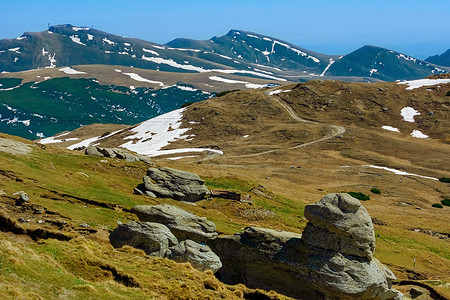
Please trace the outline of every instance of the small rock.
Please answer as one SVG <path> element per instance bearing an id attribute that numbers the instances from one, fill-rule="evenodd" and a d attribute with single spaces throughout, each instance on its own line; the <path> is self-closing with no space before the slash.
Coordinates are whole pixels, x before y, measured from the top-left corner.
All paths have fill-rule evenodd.
<path id="1" fill-rule="evenodd" d="M 118 220 L 115 222 L 119 225 L 120 225 L 124 224 L 119 220 Z"/>
<path id="2" fill-rule="evenodd" d="M 384 108 L 383 106 L 382 111 L 385 112 L 389 111 L 389 109 L 385 107 Z"/>
<path id="3" fill-rule="evenodd" d="M 133 191 L 134 194 L 139 195 L 144 195 L 144 193 L 139 189 L 138 188 L 134 188 Z"/>
<path id="4" fill-rule="evenodd" d="M 89 178 L 89 175 L 85 174 L 87 173 L 80 172 L 76 172 L 77 175 L 83 176 L 87 178 Z"/>
<path id="5" fill-rule="evenodd" d="M 45 211 L 44 208 L 34 208 L 34 214 L 44 214 Z"/>
<path id="6" fill-rule="evenodd" d="M 85 228 L 90 228 L 90 225 L 86 223 L 82 223 L 78 226 Z"/>
<path id="7" fill-rule="evenodd" d="M 24 191 L 20 191 L 13 194 L 11 195 L 14 196 L 19 196 L 19 199 L 16 200 L 16 206 L 20 206 L 29 201 L 30 199 L 30 198 Z"/>
<path id="8" fill-rule="evenodd" d="M 37 222 L 38 224 L 42 224 L 44 222 L 42 220 L 38 220 Z"/>
<path id="9" fill-rule="evenodd" d="M 0 196 L 6 196 L 7 195 L 5 191 L 2 189 L 0 191 Z"/>
<path id="10" fill-rule="evenodd" d="M 378 88 L 378 91 L 384 92 L 384 89 L 380 88 Z"/>
<path id="11" fill-rule="evenodd" d="M 424 293 L 421 289 L 414 287 L 412 287 L 409 292 L 409 293 L 413 299 L 418 297 L 424 294 Z"/>
<path id="12" fill-rule="evenodd" d="M 145 195 L 150 197 L 155 198 L 157 197 L 153 192 L 149 191 L 145 191 Z"/>
<path id="13" fill-rule="evenodd" d="M 19 219 L 18 217 L 18 222 L 21 223 L 25 223 L 26 221 L 24 218 L 20 217 Z"/>
<path id="14" fill-rule="evenodd" d="M 434 115 L 434 111 L 433 113 L 432 111 L 428 113 L 429 116 L 433 116 Z"/>

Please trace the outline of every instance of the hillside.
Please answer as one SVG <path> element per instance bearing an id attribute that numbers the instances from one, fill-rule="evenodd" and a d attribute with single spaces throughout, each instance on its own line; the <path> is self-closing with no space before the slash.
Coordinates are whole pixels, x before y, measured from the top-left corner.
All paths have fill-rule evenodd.
<path id="1" fill-rule="evenodd" d="M 162 290 L 167 297 L 189 291 L 194 298 L 205 290 L 200 275 L 185 275 L 184 269 L 164 260 L 133 257 L 140 254 L 130 249 L 112 250 L 105 240 L 109 230 L 115 228 L 118 220 L 122 222 L 136 218 L 127 210 L 136 204 L 170 203 L 214 221 L 220 233 L 230 234 L 241 232 L 247 226 L 258 226 L 301 233 L 306 224 L 303 214 L 305 204 L 315 203 L 326 194 L 334 192 L 360 192 L 370 196 L 370 200 L 363 202 L 375 224 L 376 244 L 375 257 L 388 266 L 400 280 L 418 281 L 430 285 L 441 294 L 449 296 L 448 286 L 450 265 L 448 207 L 436 208 L 431 204 L 439 203 L 450 194 L 449 184 L 436 179 L 449 176 L 448 156 L 449 116 L 447 92 L 450 88 L 450 78 L 430 78 L 423 81 L 371 84 L 324 81 L 313 81 L 265 90 L 238 91 L 193 104 L 187 107 L 122 130 L 117 134 L 103 135 L 111 129 L 97 126 L 87 126 L 54 138 L 41 141 L 45 150 L 33 146 L 31 157 L 0 153 L 4 179 L 0 183 L 7 195 L 2 197 L 6 213 L 16 219 L 24 213 L 13 208 L 11 194 L 18 190 L 25 190 L 34 203 L 53 213 L 25 215 L 31 221 L 20 226 L 35 228 L 38 218 L 45 219 L 45 228 L 62 231 L 64 235 L 82 233 L 85 237 L 65 242 L 48 239 L 38 245 L 28 239 L 22 244 L 5 234 L 9 247 L 28 253 L 42 253 L 53 264 L 44 266 L 53 271 L 53 265 L 59 266 L 74 284 L 64 284 L 74 295 L 96 295 L 108 288 L 108 295 L 137 297 L 152 290 Z M 222 199 L 203 200 L 193 205 L 169 199 L 132 195 L 132 189 L 141 182 L 146 166 L 143 162 L 130 163 L 123 160 L 83 155 L 80 151 L 69 151 L 64 147 L 89 144 L 87 140 L 106 147 L 120 146 L 153 156 L 153 163 L 199 174 L 209 188 L 235 191 L 252 197 L 254 205 Z M 132 275 L 142 288 L 128 289 L 106 280 L 113 272 L 96 273 L 99 265 L 111 270 L 113 265 L 121 274 Z M 72 250 L 89 249 L 89 255 L 83 257 L 93 269 L 74 271 Z M 32 280 L 27 273 L 17 271 L 25 256 L 15 265 L 10 254 L 5 253 L 7 267 L 26 281 Z M 151 262 L 153 276 L 159 274 L 156 282 L 150 283 L 146 274 L 137 268 Z M 226 298 L 234 288 L 216 283 L 215 293 L 220 290 Z M 69 225 L 62 230 L 52 225 L 60 215 Z M 168 284 L 186 279 L 186 286 L 178 290 Z M 24 286 L 13 287 L 10 283 L 7 288 L 25 294 Z M 81 222 L 89 224 L 91 232 L 80 226 Z M 68 255 L 59 249 L 70 249 Z"/>
<path id="2" fill-rule="evenodd" d="M 373 46 L 365 46 L 344 56 L 331 65 L 329 69 L 325 72 L 325 75 L 342 76 L 350 76 L 376 78 L 386 81 L 407 80 L 422 78 L 435 74 L 444 73 L 445 71 L 442 67 L 438 67 L 438 63 L 423 61 L 395 51 Z"/>
<path id="3" fill-rule="evenodd" d="M 439 55 L 436 55 L 428 57 L 428 58 L 424 60 L 434 64 L 450 67 L 450 49 Z"/>

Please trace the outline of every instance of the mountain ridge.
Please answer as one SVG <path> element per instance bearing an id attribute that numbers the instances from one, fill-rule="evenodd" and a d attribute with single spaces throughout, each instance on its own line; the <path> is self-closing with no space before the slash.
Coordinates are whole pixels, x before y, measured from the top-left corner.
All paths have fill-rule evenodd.
<path id="1" fill-rule="evenodd" d="M 277 80 L 303 81 L 319 77 L 339 76 L 344 80 L 392 81 L 416 79 L 448 71 L 450 67 L 440 67 L 398 52 L 378 47 L 378 53 L 385 53 L 391 51 L 397 55 L 387 59 L 385 71 L 375 74 L 370 72 L 374 67 L 373 55 L 365 46 L 346 55 L 328 55 L 306 49 L 276 38 L 252 32 L 233 29 L 226 34 L 201 41 L 183 38 L 177 38 L 163 45 L 139 39 L 118 36 L 100 30 L 87 27 L 78 27 L 68 24 L 51 26 L 48 30 L 40 32 L 26 32 L 20 38 L 0 40 L 0 72 L 13 72 L 41 68 L 94 64 L 119 65 L 138 68 L 174 72 L 209 72 L 214 70 L 229 74 L 241 74 Z M 354 60 L 355 52 L 361 56 L 359 62 Z M 405 65 L 409 72 L 401 72 Z M 403 61 L 406 56 L 409 62 Z"/>

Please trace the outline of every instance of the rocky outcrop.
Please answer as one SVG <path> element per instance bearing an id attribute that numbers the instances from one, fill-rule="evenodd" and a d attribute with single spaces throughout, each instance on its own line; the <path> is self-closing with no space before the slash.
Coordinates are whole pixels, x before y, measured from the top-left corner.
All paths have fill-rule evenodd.
<path id="1" fill-rule="evenodd" d="M 208 242 L 209 246 L 221 259 L 223 266 L 216 275 L 226 283 L 233 284 L 243 283 L 252 288 L 272 289 L 295 298 L 310 299 L 401 299 L 401 293 L 392 288 L 392 281 L 396 278 L 389 269 L 373 257 L 375 246 L 375 237 L 370 217 L 359 201 L 346 194 L 328 194 L 320 202 L 305 207 L 305 216 L 309 222 L 302 235 L 293 233 L 255 227 L 249 227 L 242 233 L 232 236 L 219 237 Z"/>
<path id="2" fill-rule="evenodd" d="M 204 242 L 217 236 L 215 224 L 203 217 L 200 217 L 177 207 L 165 204 L 151 206 L 149 205 L 137 205 L 130 210 L 139 217 L 140 221 L 138 222 L 133 221 L 125 224 L 120 224 L 110 235 L 110 242 L 115 247 L 120 247 L 127 245 L 144 250 L 145 253 L 153 256 L 166 257 L 178 262 L 189 262 L 194 267 L 202 271 L 209 270 L 216 272 L 220 269 L 222 265 L 220 259 Z"/>
<path id="3" fill-rule="evenodd" d="M 163 224 L 168 227 L 178 240 L 185 240 L 189 239 L 200 243 L 205 242 L 209 239 L 215 238 L 217 235 L 215 224 L 204 217 L 200 217 L 193 214 L 178 207 L 166 204 L 160 204 L 158 205 L 139 205 L 132 208 L 131 211 L 137 215 L 140 221 L 154 222 Z"/>
<path id="4" fill-rule="evenodd" d="M 102 157 L 113 158 L 123 159 L 129 162 L 142 161 L 147 163 L 151 163 L 151 159 L 147 157 L 137 154 L 132 154 L 122 149 L 116 148 L 105 148 L 94 146 L 88 146 L 85 150 L 85 154 L 88 155 L 98 156 Z"/>
<path id="5" fill-rule="evenodd" d="M 309 221 L 303 233 L 303 241 L 309 245 L 332 251 L 339 252 L 344 255 L 352 255 L 371 259 L 375 248 L 375 241 L 374 228 L 370 217 L 366 210 L 358 200 L 345 193 L 340 194 L 331 194 L 327 195 L 319 202 L 305 207 L 304 217 Z"/>
<path id="6" fill-rule="evenodd" d="M 161 168 L 150 168 L 147 170 L 147 174 L 143 179 L 144 184 L 142 193 L 150 192 L 159 197 L 172 198 L 177 200 L 194 202 L 203 199 L 205 195 L 209 193 L 202 179 L 198 175 L 191 173 L 166 167 Z"/>
<path id="7" fill-rule="evenodd" d="M 222 266 L 220 259 L 207 245 L 201 244 L 191 240 L 185 240 L 174 246 L 170 248 L 171 253 L 167 256 L 171 259 L 178 262 L 189 262 L 195 268 L 202 271 L 210 270 L 216 273 Z"/>
<path id="8" fill-rule="evenodd" d="M 166 226 L 158 223 L 146 222 L 137 222 L 134 221 L 119 225 L 111 234 L 109 238 L 112 245 L 117 248 L 127 245 L 143 250 L 146 254 L 154 256 L 165 257 L 170 248 L 179 242 Z"/>

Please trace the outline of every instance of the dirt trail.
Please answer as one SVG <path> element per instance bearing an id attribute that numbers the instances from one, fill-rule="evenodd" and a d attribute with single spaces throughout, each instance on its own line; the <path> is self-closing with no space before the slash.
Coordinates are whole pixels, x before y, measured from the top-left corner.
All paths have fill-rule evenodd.
<path id="1" fill-rule="evenodd" d="M 284 102 L 280 99 L 271 95 L 266 94 L 265 92 L 265 96 L 272 100 L 276 102 L 283 107 L 294 120 L 300 122 L 318 125 L 325 125 L 330 127 L 330 132 L 321 138 L 299 145 L 288 148 L 286 149 L 296 149 L 305 147 L 334 138 L 335 137 L 344 133 L 345 132 L 345 128 L 341 126 L 334 125 L 321 123 L 316 121 L 308 120 L 299 117 L 296 113 L 288 104 Z M 233 156 L 230 157 L 253 157 L 262 155 L 270 153 L 281 149 L 273 149 L 275 150 L 270 150 L 256 153 L 252 154 Z"/>

